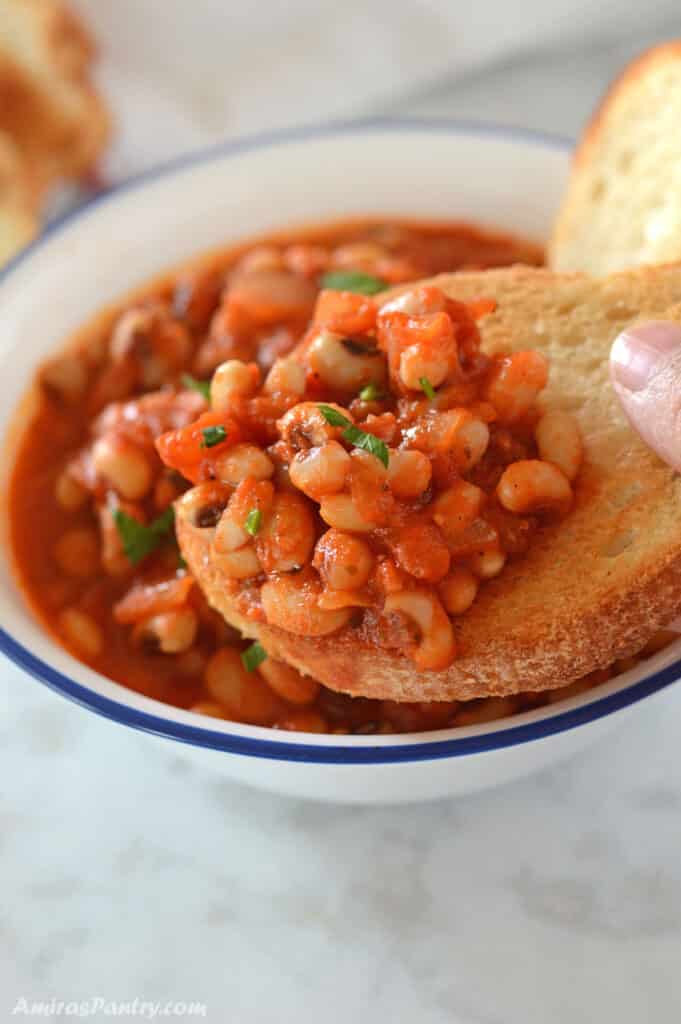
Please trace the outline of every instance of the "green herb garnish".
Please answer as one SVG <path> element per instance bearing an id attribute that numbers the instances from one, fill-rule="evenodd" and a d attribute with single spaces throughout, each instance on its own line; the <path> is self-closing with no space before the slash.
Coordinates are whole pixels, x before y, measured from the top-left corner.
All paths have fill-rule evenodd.
<path id="1" fill-rule="evenodd" d="M 338 410 L 327 404 L 319 403 L 318 407 L 328 424 L 332 426 L 345 427 L 351 425 L 350 421 L 341 413 Z"/>
<path id="2" fill-rule="evenodd" d="M 227 429 L 222 425 L 216 425 L 203 428 L 201 432 L 203 437 L 200 448 L 211 448 L 219 444 L 227 438 Z"/>
<path id="3" fill-rule="evenodd" d="M 364 450 L 373 455 L 387 468 L 389 461 L 389 452 L 385 443 L 373 434 L 363 431 L 351 424 L 343 433 L 343 437 L 356 447 Z"/>
<path id="4" fill-rule="evenodd" d="M 182 385 L 187 389 L 194 390 L 201 394 L 207 402 L 209 401 L 210 395 L 210 382 L 199 380 L 190 375 L 185 373 L 181 378 Z"/>
<path id="5" fill-rule="evenodd" d="M 321 282 L 322 288 L 341 291 L 347 291 L 369 296 L 379 293 L 387 287 L 387 282 L 377 277 L 353 270 L 338 270 L 328 272 L 322 276 Z"/>
<path id="6" fill-rule="evenodd" d="M 244 523 L 244 527 L 247 533 L 252 536 L 255 537 L 261 528 L 262 522 L 262 514 L 261 510 L 257 508 L 253 508 L 249 512 Z"/>
<path id="7" fill-rule="evenodd" d="M 385 392 L 376 384 L 372 382 L 368 384 L 360 391 L 359 396 L 362 401 L 370 402 L 381 399 L 385 396 Z"/>
<path id="8" fill-rule="evenodd" d="M 329 425 L 343 427 L 343 438 L 356 447 L 363 449 L 373 455 L 387 468 L 389 461 L 389 450 L 385 443 L 373 434 L 363 431 L 350 422 L 345 416 L 331 406 L 319 403 L 318 407 Z"/>
<path id="9" fill-rule="evenodd" d="M 114 508 L 112 512 L 113 518 L 120 537 L 124 553 L 132 565 L 136 565 L 153 552 L 172 531 L 174 523 L 174 510 L 170 505 L 158 518 L 148 525 L 141 523 L 119 508 Z"/>
<path id="10" fill-rule="evenodd" d="M 428 399 L 431 400 L 435 398 L 436 392 L 433 386 L 427 377 L 419 377 L 419 383 L 423 391 Z"/>
<path id="11" fill-rule="evenodd" d="M 241 660 L 244 667 L 248 672 L 253 672 L 263 661 L 267 659 L 267 653 L 259 642 L 257 640 L 241 653 Z"/>

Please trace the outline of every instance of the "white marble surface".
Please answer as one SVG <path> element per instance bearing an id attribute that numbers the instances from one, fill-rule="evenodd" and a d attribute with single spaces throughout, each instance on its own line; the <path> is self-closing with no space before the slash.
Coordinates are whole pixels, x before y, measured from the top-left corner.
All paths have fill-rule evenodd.
<path id="1" fill-rule="evenodd" d="M 20 994 L 28 998 L 180 999 L 206 1002 L 209 1020 L 250 1024 L 293 1020 L 339 1024 L 349 1020 L 430 1024 L 572 1024 L 578 1021 L 673 1023 L 681 1016 L 679 957 L 681 934 L 681 757 L 681 690 L 658 697 L 606 742 L 577 761 L 533 780 L 461 801 L 391 809 L 351 809 L 288 801 L 239 788 L 188 766 L 180 752 L 95 718 L 5 671 L 1 691 L 7 702 L 0 735 L 3 783 L 0 801 L 2 883 L 0 1020 Z"/>
<path id="2" fill-rule="evenodd" d="M 18 998 L 205 1001 L 209 1020 L 239 1024 L 367 1021 L 396 1024 L 570 1024 L 583 1021 L 670 1024 L 681 1019 L 681 689 L 670 690 L 647 703 L 615 735 L 580 759 L 535 779 L 463 801 L 382 810 L 327 807 L 288 801 L 246 790 L 188 765 L 180 749 L 113 726 L 59 698 L 0 663 L 0 1021 L 10 1020 Z M 533 58 L 510 55 L 503 67 L 423 88 L 372 107 L 423 113 L 470 115 L 573 134 L 619 59 L 634 50 L 638 40 L 611 38 Z"/>

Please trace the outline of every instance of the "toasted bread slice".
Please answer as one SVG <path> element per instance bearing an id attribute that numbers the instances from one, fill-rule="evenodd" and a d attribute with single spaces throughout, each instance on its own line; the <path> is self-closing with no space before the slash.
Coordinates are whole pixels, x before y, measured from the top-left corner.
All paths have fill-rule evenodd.
<path id="1" fill-rule="evenodd" d="M 681 40 L 654 47 L 629 65 L 611 87 L 591 119 L 576 149 L 571 175 L 548 248 L 548 265 L 556 271 L 582 271 L 594 274 L 604 274 L 641 265 L 681 260 L 681 136 L 678 129 L 681 118 Z"/>
<path id="2" fill-rule="evenodd" d="M 3 0 L 0 21 L 0 126 L 13 137 L 25 159 L 35 187 L 40 193 L 58 178 L 80 178 L 91 172 L 109 136 L 109 120 L 105 105 L 91 84 L 90 73 L 95 53 L 94 44 L 83 26 L 61 0 Z"/>
<path id="3" fill-rule="evenodd" d="M 0 131 L 0 266 L 33 237 L 37 230 L 37 223 L 33 207 L 32 188 L 29 182 L 25 165 L 16 146 L 10 137 Z"/>
<path id="4" fill-rule="evenodd" d="M 410 701 L 464 699 L 559 687 L 640 649 L 657 630 L 681 612 L 681 480 L 645 446 L 627 423 L 608 380 L 609 348 L 616 334 L 634 320 L 665 317 L 681 322 L 681 264 L 646 269 L 599 279 L 521 267 L 495 271 L 442 275 L 431 281 L 455 299 L 494 298 L 498 310 L 480 322 L 486 351 L 538 348 L 550 358 L 551 370 L 544 405 L 568 410 L 579 419 L 585 446 L 585 463 L 577 481 L 574 506 L 566 520 L 538 532 L 527 554 L 510 562 L 499 577 L 484 586 L 472 608 L 454 623 L 460 654 L 448 670 L 419 673 L 410 660 L 364 643 L 357 629 L 347 628 L 326 638 L 304 638 L 247 620 L 237 612 L 210 554 L 211 530 L 192 527 L 178 509 L 177 528 L 182 552 L 211 604 L 247 636 L 259 637 L 268 651 L 337 690 L 374 697 Z"/>

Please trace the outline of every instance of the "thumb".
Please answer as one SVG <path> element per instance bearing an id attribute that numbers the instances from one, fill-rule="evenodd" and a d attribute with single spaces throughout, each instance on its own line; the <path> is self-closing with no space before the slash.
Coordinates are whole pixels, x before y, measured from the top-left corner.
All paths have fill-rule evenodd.
<path id="1" fill-rule="evenodd" d="M 610 375 L 613 386 L 632 425 L 646 443 L 665 461 L 675 469 L 681 471 L 681 325 L 665 321 L 655 321 L 626 328 L 614 341 L 610 356 Z"/>

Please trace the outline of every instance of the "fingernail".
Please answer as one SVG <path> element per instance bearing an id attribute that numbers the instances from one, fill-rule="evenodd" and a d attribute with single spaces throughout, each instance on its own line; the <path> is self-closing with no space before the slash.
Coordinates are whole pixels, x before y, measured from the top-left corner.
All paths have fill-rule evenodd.
<path id="1" fill-rule="evenodd" d="M 675 323 L 660 321 L 632 327 L 622 332 L 616 339 L 611 349 L 610 358 L 611 373 L 614 382 L 630 391 L 636 392 L 644 389 L 673 352 L 681 350 L 681 327 Z"/>

